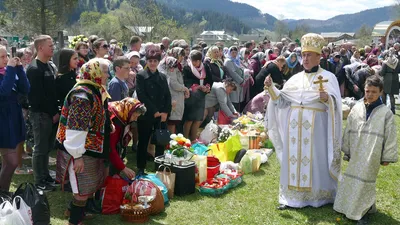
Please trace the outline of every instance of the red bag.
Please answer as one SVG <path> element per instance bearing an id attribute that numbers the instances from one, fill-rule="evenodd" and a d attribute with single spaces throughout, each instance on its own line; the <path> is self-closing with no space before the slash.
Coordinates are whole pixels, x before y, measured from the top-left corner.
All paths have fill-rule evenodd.
<path id="1" fill-rule="evenodd" d="M 106 179 L 102 197 L 102 214 L 118 214 L 120 211 L 120 206 L 122 203 L 124 195 L 126 191 L 129 186 L 129 183 L 123 179 L 118 175 L 114 175 L 113 177 L 109 176 Z"/>
<path id="2" fill-rule="evenodd" d="M 226 115 L 222 110 L 219 110 L 218 115 L 218 117 L 217 124 L 222 125 L 227 125 L 231 123 L 231 118 Z"/>

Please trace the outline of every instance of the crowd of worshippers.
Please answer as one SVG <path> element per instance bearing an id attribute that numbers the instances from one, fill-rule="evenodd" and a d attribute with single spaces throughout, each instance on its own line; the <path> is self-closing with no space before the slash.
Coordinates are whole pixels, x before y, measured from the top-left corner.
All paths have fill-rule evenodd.
<path id="1" fill-rule="evenodd" d="M 219 111 L 232 120 L 243 112 L 255 110 L 265 113 L 266 103 L 260 99 L 266 99 L 265 81 L 268 76 L 272 79 L 275 87 L 280 90 L 291 77 L 304 70 L 302 63 L 302 50 L 298 43 L 285 39 L 274 44 L 267 40 L 257 44 L 253 41 L 241 45 L 225 46 L 221 41 L 209 46 L 204 41 L 191 46 L 184 40 L 171 40 L 165 36 L 160 43 L 142 43 L 141 37 L 133 36 L 130 40 L 129 47 L 119 47 L 117 40 L 107 40 L 93 35 L 85 42 L 76 43 L 75 49 L 63 48 L 55 54 L 54 40 L 48 35 L 37 36 L 32 45 L 9 55 L 5 39 L 0 44 L 0 69 L 1 89 L 0 104 L 7 105 L 7 110 L 0 111 L 0 122 L 5 125 L 0 128 L 0 146 L 3 164 L 0 175 L 0 190 L 8 192 L 13 173 L 22 174 L 33 173 L 36 187 L 43 191 L 53 191 L 60 183 L 63 190 L 70 190 L 74 195 L 68 210 L 71 224 L 77 224 L 94 193 L 99 190 L 105 176 L 122 171 L 129 179 L 138 174 L 145 174 L 146 161 L 164 153 L 165 146 L 156 146 L 154 154 L 149 156 L 148 147 L 153 130 L 165 125 L 172 133 L 182 133 L 192 141 L 196 141 L 199 129 L 214 117 L 215 112 Z M 384 79 L 383 102 L 388 94 L 394 108 L 394 94 L 398 94 L 399 87 L 398 74 L 399 70 L 398 57 L 399 43 L 384 52 L 382 46 L 357 49 L 350 45 L 323 47 L 320 66 L 335 75 L 341 89 L 341 97 L 352 96 L 358 99 L 363 97 L 365 79 L 377 72 Z M 131 140 L 133 151 L 137 153 L 137 172 L 125 166 L 122 159 Z M 49 169 L 49 152 L 57 149 L 57 178 L 51 177 Z M 32 152 L 32 169 L 22 165 L 22 157 Z M 104 160 L 107 167 L 102 166 Z"/>

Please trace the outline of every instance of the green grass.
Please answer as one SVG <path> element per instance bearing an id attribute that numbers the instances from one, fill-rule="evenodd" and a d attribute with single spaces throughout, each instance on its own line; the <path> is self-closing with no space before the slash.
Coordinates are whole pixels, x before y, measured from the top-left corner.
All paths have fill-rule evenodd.
<path id="1" fill-rule="evenodd" d="M 206 197 L 197 193 L 183 197 L 176 197 L 171 200 L 170 206 L 166 208 L 165 212 L 159 215 L 151 217 L 149 224 L 172 224 L 176 225 L 191 224 L 204 224 L 208 225 L 225 224 L 241 224 L 245 225 L 258 224 L 290 225 L 299 224 L 356 224 L 342 215 L 335 212 L 330 205 L 319 208 L 312 208 L 308 207 L 303 209 L 281 211 L 275 210 L 278 203 L 279 166 L 274 153 L 267 164 L 262 165 L 261 170 L 254 174 L 244 176 L 244 183 L 220 197 Z M 377 202 L 378 212 L 371 217 L 370 222 L 376 225 L 393 225 L 400 224 L 400 163 L 381 168 L 377 184 Z M 71 193 L 64 193 L 57 191 L 47 194 L 51 209 L 51 221 L 53 225 L 67 224 L 67 219 L 63 217 L 63 213 L 71 197 Z M 99 215 L 92 220 L 85 221 L 85 225 L 110 224 L 128 224 L 121 221 L 119 215 Z M 17 175 L 13 177 L 12 190 L 13 192 L 21 182 L 34 181 L 31 175 Z M 135 154 L 129 153 L 127 157 L 129 166 L 133 169 L 136 163 Z M 396 115 L 396 125 L 400 126 L 400 117 Z M 153 163 L 149 163 L 148 168 L 154 168 Z M 400 128 L 397 135 L 400 142 Z M 344 162 L 343 169 L 348 165 Z M 339 217 L 341 222 L 336 222 Z"/>

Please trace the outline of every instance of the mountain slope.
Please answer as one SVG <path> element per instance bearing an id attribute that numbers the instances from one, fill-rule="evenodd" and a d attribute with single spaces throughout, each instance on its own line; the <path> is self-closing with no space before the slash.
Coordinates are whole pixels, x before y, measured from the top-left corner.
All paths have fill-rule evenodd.
<path id="1" fill-rule="evenodd" d="M 239 3 L 228 0 L 200 0 L 202 1 L 194 0 L 155 0 L 160 3 L 165 4 L 172 8 L 180 8 L 190 12 L 195 10 L 208 11 L 208 12 L 212 11 L 220 13 L 229 15 L 242 21 L 248 26 L 254 28 L 262 28 L 273 29 L 276 18 L 268 14 L 262 14 L 260 10 L 254 7 L 244 3 Z"/>
<path id="2" fill-rule="evenodd" d="M 393 9 L 393 6 L 388 6 L 386 7 L 371 9 L 352 14 L 339 15 L 334 17 L 327 20 L 313 20 L 309 19 L 297 20 L 286 20 L 287 23 L 290 29 L 294 29 L 297 25 L 307 24 L 312 32 L 332 32 L 336 31 L 345 32 L 354 32 L 358 30 L 363 24 L 373 27 L 378 23 L 384 21 L 388 20 L 392 20 L 395 16 Z"/>

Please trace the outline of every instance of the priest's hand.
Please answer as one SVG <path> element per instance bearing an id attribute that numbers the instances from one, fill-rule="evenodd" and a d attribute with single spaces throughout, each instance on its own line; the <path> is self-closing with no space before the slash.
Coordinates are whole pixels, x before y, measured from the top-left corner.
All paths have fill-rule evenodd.
<path id="1" fill-rule="evenodd" d="M 273 81 L 270 75 L 268 75 L 265 79 L 264 84 L 267 88 L 268 87 L 272 86 L 273 82 Z"/>
<path id="2" fill-rule="evenodd" d="M 388 166 L 389 164 L 389 162 L 384 162 L 383 161 L 382 166 Z"/>
<path id="3" fill-rule="evenodd" d="M 327 102 L 329 97 L 328 93 L 324 92 L 320 92 L 320 100 L 323 102 Z"/>

